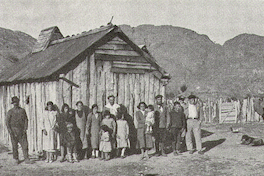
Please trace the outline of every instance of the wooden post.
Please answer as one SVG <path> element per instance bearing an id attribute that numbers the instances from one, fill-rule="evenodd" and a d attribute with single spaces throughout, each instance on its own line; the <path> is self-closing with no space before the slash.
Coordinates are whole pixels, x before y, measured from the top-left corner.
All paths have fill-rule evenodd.
<path id="1" fill-rule="evenodd" d="M 114 95 L 116 98 L 117 103 L 116 101 L 117 104 L 118 102 L 118 96 L 117 98 L 118 94 L 118 74 L 117 73 L 113 73 L 113 80 L 114 86 L 113 84 L 114 88 Z"/>
<path id="2" fill-rule="evenodd" d="M 126 105 L 124 104 L 125 102 L 125 88 L 124 90 L 125 84 L 125 74 L 120 73 L 119 76 L 118 91 L 118 103 L 121 104 Z"/>
<path id="3" fill-rule="evenodd" d="M 98 105 L 99 111 L 102 110 L 102 97 L 104 93 L 104 75 L 102 62 L 101 60 L 97 60 L 96 65 L 96 73 L 97 77 L 96 75 L 97 89 L 97 99 L 96 104 Z"/>
<path id="4" fill-rule="evenodd" d="M 138 125 L 136 118 L 135 117 L 136 110 L 137 111 L 138 111 L 137 106 L 139 104 L 140 100 L 140 79 L 139 74 L 135 74 L 135 84 L 134 93 L 135 99 L 134 114 L 134 124 L 137 129 Z"/>
<path id="5" fill-rule="evenodd" d="M 148 106 L 149 104 L 149 95 L 150 83 L 149 85 L 150 77 L 150 73 L 148 72 L 146 72 L 144 76 L 145 80 L 144 79 L 145 85 L 145 94 L 144 92 L 145 96 L 145 102 Z"/>
<path id="6" fill-rule="evenodd" d="M 133 118 L 134 116 L 134 105 L 135 107 L 134 102 L 135 101 L 134 98 L 135 100 L 134 94 L 135 74 L 130 74 L 129 77 L 130 93 L 129 109 L 129 113 Z"/>
<path id="7" fill-rule="evenodd" d="M 149 91 L 149 104 L 154 104 L 155 95 L 154 94 L 154 76 L 151 72 L 150 76 Z"/>
<path id="8" fill-rule="evenodd" d="M 95 57 L 93 53 L 90 57 L 90 98 L 89 103 L 90 101 L 90 106 L 91 106 L 96 103 L 97 98 L 96 83 L 97 85 L 96 80 L 96 72 L 95 61 Z"/>
<path id="9" fill-rule="evenodd" d="M 145 83 L 144 74 L 141 74 L 139 75 L 140 79 L 140 101 L 143 102 L 145 101 Z"/>
<path id="10" fill-rule="evenodd" d="M 128 111 L 130 100 L 130 91 L 129 78 L 129 74 L 125 74 L 125 81 L 124 79 L 125 83 L 124 85 L 125 95 L 125 106 L 127 109 Z"/>

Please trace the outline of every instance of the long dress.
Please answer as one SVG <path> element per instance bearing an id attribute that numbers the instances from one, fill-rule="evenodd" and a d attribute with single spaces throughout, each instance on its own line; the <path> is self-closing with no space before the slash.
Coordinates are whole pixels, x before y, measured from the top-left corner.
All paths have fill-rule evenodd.
<path id="1" fill-rule="evenodd" d="M 43 133 L 43 150 L 49 152 L 55 152 L 58 147 L 58 134 L 55 130 L 55 127 L 57 123 L 56 116 L 57 118 L 57 111 L 45 111 L 44 114 L 45 112 L 43 119 L 43 124 L 42 129 L 47 131 L 47 135 L 44 135 Z"/>
<path id="2" fill-rule="evenodd" d="M 145 132 L 146 128 L 145 121 L 146 117 L 146 113 L 145 111 L 141 112 L 143 111 L 137 111 L 136 114 L 137 121 L 138 123 L 137 136 L 138 144 L 138 148 L 142 149 L 146 148 L 149 149 L 153 148 L 152 135 L 148 133 L 146 134 Z"/>
<path id="3" fill-rule="evenodd" d="M 77 112 L 77 110 L 75 114 L 76 125 L 77 127 L 80 131 L 80 137 L 82 144 L 82 149 L 84 149 L 88 148 L 88 142 L 87 138 L 86 129 L 87 118 L 84 111 L 83 110 L 82 115 L 80 118 L 79 116 Z"/>
<path id="4" fill-rule="evenodd" d="M 129 132 L 129 128 L 128 124 L 126 120 L 123 120 L 119 119 L 121 120 L 117 120 L 117 133 L 116 138 L 117 144 L 117 148 L 125 148 L 130 147 L 130 142 L 128 138 Z"/>
<path id="5" fill-rule="evenodd" d="M 99 149 L 100 135 L 100 126 L 102 118 L 102 117 L 101 113 L 98 113 L 98 117 L 96 119 L 96 116 L 92 113 L 91 112 L 88 116 L 87 125 L 88 134 L 89 132 L 91 135 L 91 143 L 92 149 Z"/>

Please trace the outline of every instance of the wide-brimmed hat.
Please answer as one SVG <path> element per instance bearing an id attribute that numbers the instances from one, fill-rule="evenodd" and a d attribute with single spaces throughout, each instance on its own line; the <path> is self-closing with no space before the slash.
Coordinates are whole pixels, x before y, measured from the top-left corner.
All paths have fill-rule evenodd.
<path id="1" fill-rule="evenodd" d="M 11 104 L 16 103 L 18 103 L 20 101 L 18 97 L 17 96 L 13 96 L 15 97 L 12 97 L 11 102 L 12 100 Z"/>

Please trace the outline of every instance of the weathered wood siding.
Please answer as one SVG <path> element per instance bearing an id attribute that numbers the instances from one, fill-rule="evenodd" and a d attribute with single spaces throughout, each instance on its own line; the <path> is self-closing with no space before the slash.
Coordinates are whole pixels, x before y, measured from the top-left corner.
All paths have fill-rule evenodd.
<path id="1" fill-rule="evenodd" d="M 67 103 L 71 107 L 75 109 L 75 105 L 77 101 L 81 101 L 86 105 L 90 107 L 96 103 L 99 107 L 99 111 L 102 111 L 107 101 L 108 95 L 114 95 L 118 104 L 124 105 L 127 109 L 129 114 L 134 117 L 139 102 L 143 101 L 149 104 L 154 104 L 154 97 L 159 94 L 165 95 L 165 88 L 155 73 L 152 66 L 141 56 L 122 40 L 118 38 L 114 38 L 113 40 L 102 46 L 91 55 L 85 57 L 77 67 L 65 74 L 61 74 L 58 81 L 26 83 L 4 86 L 0 86 L 0 133 L 2 141 L 6 144 L 10 144 L 10 139 L 5 124 L 5 119 L 8 110 L 12 108 L 11 101 L 11 97 L 16 96 L 20 98 L 21 107 L 25 109 L 27 113 L 29 121 L 28 126 L 28 131 L 29 153 L 42 151 L 42 132 L 40 126 L 41 119 L 43 118 L 44 110 L 47 102 L 52 101 L 60 110 L 63 103 Z M 136 128 L 138 123 L 134 121 Z"/>

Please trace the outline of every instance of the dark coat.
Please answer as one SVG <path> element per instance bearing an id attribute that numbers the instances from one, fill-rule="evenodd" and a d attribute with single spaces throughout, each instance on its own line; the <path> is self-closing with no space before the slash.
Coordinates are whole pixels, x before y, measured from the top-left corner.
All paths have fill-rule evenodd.
<path id="1" fill-rule="evenodd" d="M 12 133 L 12 128 L 15 128 L 20 130 L 23 131 L 27 130 L 28 126 L 28 120 L 27 115 L 25 109 L 24 109 L 20 107 L 13 107 L 15 108 L 10 109 L 7 114 L 6 121 L 6 125 L 9 132 L 10 133 Z"/>

